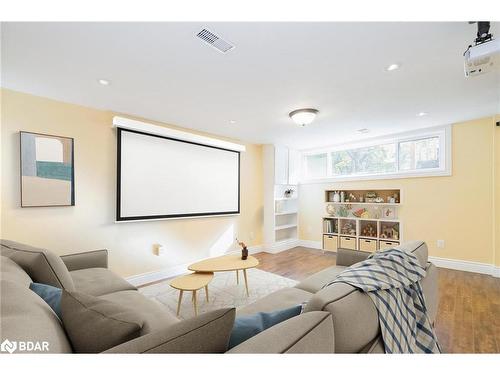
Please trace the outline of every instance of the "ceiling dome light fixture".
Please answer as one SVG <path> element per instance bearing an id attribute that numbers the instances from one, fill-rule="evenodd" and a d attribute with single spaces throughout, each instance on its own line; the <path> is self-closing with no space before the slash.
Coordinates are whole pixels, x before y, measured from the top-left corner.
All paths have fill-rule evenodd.
<path id="1" fill-rule="evenodd" d="M 420 112 L 416 115 L 419 117 L 422 117 L 428 115 L 428 113 L 426 112 Z"/>
<path id="2" fill-rule="evenodd" d="M 98 79 L 98 81 L 101 85 L 106 86 L 107 86 L 111 83 L 108 80 L 104 79 Z"/>
<path id="3" fill-rule="evenodd" d="M 302 109 L 298 109 L 293 111 L 289 113 L 290 118 L 298 125 L 303 126 L 307 125 L 311 123 L 312 123 L 316 116 L 319 111 L 317 109 L 309 108 L 306 108 Z"/>

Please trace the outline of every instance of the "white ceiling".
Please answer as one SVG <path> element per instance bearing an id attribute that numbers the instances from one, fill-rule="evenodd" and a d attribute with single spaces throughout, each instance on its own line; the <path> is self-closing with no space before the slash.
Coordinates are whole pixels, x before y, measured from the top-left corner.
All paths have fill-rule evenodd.
<path id="1" fill-rule="evenodd" d="M 330 145 L 346 141 L 487 116 L 500 112 L 500 74 L 496 72 L 469 79 L 464 78 L 462 53 L 475 37 L 476 26 L 465 23 L 442 23 L 16 23 L 2 24 L 2 87 L 92 107 L 116 111 L 256 143 L 278 143 L 300 148 Z M 223 55 L 194 36 L 205 27 L 235 44 L 237 48 Z M 313 107 L 320 110 L 317 120 L 306 128 L 297 127 L 287 116 L 290 111 L 302 107 Z M 392 63 L 401 63 L 401 69 L 387 73 L 384 68 Z M 499 23 L 492 25 L 492 32 L 500 38 Z M 101 77 L 112 83 L 103 87 L 97 81 Z M 369 133 L 361 135 L 355 130 L 369 128 Z M 430 113 L 424 117 L 416 117 L 422 111 Z"/>

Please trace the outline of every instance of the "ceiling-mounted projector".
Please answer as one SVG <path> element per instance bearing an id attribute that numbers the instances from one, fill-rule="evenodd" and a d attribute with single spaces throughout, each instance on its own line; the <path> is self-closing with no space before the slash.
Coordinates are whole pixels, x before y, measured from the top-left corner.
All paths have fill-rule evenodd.
<path id="1" fill-rule="evenodd" d="M 478 22 L 478 30 L 474 45 L 470 45 L 464 55 L 465 59 L 464 66 L 465 77 L 471 77 L 491 71 L 500 67 L 500 39 L 495 40 L 489 32 L 490 26 L 490 22 Z"/>

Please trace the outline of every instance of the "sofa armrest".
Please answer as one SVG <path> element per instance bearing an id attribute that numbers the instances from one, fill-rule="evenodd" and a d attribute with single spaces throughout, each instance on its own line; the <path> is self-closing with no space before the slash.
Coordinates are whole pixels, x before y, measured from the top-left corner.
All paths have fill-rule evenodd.
<path id="1" fill-rule="evenodd" d="M 193 318 L 181 321 L 165 328 L 145 335 L 111 348 L 102 353 L 139 353 L 223 353 L 226 351 L 235 317 L 235 308 L 226 308 L 208 312 Z"/>
<path id="2" fill-rule="evenodd" d="M 227 353 L 290 353 L 334 353 L 334 337 L 332 317 L 329 312 L 317 311 L 302 314 L 298 316 L 291 318 L 264 331 L 228 351 Z"/>
<path id="3" fill-rule="evenodd" d="M 358 250 L 354 250 L 339 248 L 336 255 L 336 265 L 341 266 L 345 266 L 347 267 L 364 260 L 372 253 Z"/>
<path id="4" fill-rule="evenodd" d="M 61 258 L 65 264 L 69 271 L 73 271 L 82 269 L 93 268 L 108 268 L 108 251 L 105 249 L 99 250 L 65 255 L 61 256 Z"/>

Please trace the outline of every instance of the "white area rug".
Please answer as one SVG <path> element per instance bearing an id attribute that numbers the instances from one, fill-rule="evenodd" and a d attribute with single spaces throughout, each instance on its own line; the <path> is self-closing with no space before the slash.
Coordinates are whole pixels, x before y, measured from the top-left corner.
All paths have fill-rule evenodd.
<path id="1" fill-rule="evenodd" d="M 215 273 L 214 278 L 209 285 L 209 302 L 206 301 L 205 293 L 204 289 L 197 291 L 198 311 L 199 314 L 221 308 L 230 307 L 241 307 L 256 301 L 273 292 L 286 287 L 291 287 L 297 284 L 297 281 L 257 269 L 249 269 L 247 271 L 250 297 L 246 296 L 244 281 L 242 271 L 240 271 L 240 282 L 238 286 L 236 283 L 236 272 L 223 272 Z M 138 289 L 146 296 L 156 300 L 164 305 L 175 315 L 179 295 L 179 291 L 170 287 L 168 279 L 159 283 L 140 288 Z M 191 292 L 184 292 L 183 299 L 181 305 L 180 317 L 186 319 L 194 316 Z"/>

